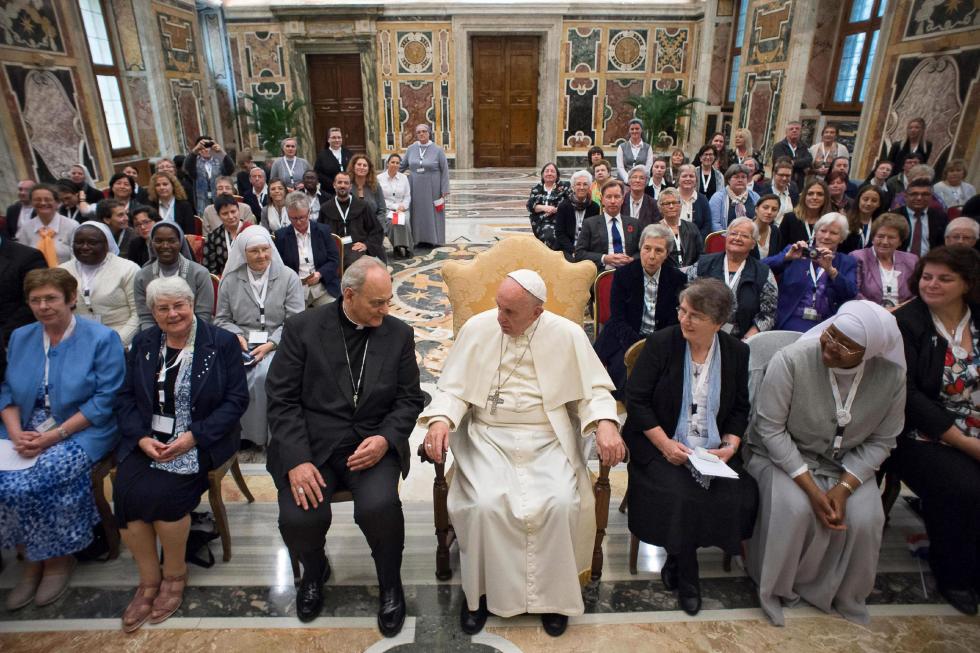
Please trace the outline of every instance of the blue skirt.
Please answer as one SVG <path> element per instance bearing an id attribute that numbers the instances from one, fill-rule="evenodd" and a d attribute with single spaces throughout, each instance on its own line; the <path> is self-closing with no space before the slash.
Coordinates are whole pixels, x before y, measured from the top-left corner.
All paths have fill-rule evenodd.
<path id="1" fill-rule="evenodd" d="M 92 493 L 90 472 L 93 464 L 84 450 L 78 443 L 70 439 L 51 446 L 39 455 L 36 464 L 28 469 L 13 471 L 0 471 L 0 547 L 9 548 L 23 544 L 27 560 L 38 561 L 74 553 L 85 548 L 93 540 L 93 527 L 100 519 Z"/>

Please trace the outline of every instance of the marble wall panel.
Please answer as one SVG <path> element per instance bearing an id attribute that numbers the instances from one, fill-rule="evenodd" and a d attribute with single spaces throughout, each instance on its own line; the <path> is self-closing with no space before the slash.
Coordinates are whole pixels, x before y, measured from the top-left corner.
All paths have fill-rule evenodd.
<path id="1" fill-rule="evenodd" d="M 980 5 L 974 0 L 949 0 L 945 1 L 929 0 L 912 0 L 904 31 L 904 40 L 909 40 L 932 37 L 937 35 L 968 31 L 980 26 Z"/>
<path id="2" fill-rule="evenodd" d="M 743 119 L 742 126 L 749 128 L 756 148 L 763 152 L 768 152 L 776 140 L 775 135 L 775 120 L 779 113 L 783 85 L 785 76 L 782 70 L 760 73 L 753 72 L 746 75 L 740 105 L 740 114 Z"/>
<path id="3" fill-rule="evenodd" d="M 201 135 L 210 132 L 207 126 L 206 113 L 203 98 L 201 81 L 196 80 L 170 79 L 171 96 L 177 120 L 177 127 L 178 137 L 182 139 L 184 147 L 188 150 L 193 146 L 195 140 Z"/>
<path id="4" fill-rule="evenodd" d="M 828 93 L 828 82 L 837 71 L 833 71 L 833 62 L 836 46 L 840 40 L 837 36 L 844 4 L 843 0 L 820 0 L 819 8 L 816 15 L 816 27 L 814 31 L 810 60 L 808 65 L 806 81 L 803 91 L 803 108 L 815 108 L 823 102 Z"/>
<path id="5" fill-rule="evenodd" d="M 453 58 L 454 54 L 450 22 L 392 21 L 377 22 L 376 42 L 378 55 L 376 67 L 377 89 L 375 96 L 381 128 L 381 153 L 383 157 L 395 152 L 401 152 L 414 141 L 414 127 L 422 121 L 433 125 L 432 139 L 442 147 L 451 158 L 455 155 L 455 138 L 452 100 L 455 84 Z"/>
<path id="6" fill-rule="evenodd" d="M 595 144 L 611 148 L 626 137 L 625 124 L 634 114 L 633 108 L 623 102 L 631 95 L 640 95 L 655 88 L 690 88 L 695 45 L 691 37 L 695 29 L 695 24 L 687 21 L 635 21 L 564 21 L 563 29 L 561 85 L 564 97 L 559 108 L 558 152 L 581 151 Z"/>
<path id="7" fill-rule="evenodd" d="M 749 33 L 749 45 L 748 54 L 745 60 L 747 66 L 780 64 L 785 62 L 788 56 L 793 9 L 793 0 L 776 0 L 753 7 L 750 21 L 747 26 Z"/>
<path id="8" fill-rule="evenodd" d="M 61 34 L 62 30 L 54 0 L 6 0 L 0 8 L 0 46 L 18 48 L 34 51 L 66 54 Z"/>
<path id="9" fill-rule="evenodd" d="M 292 95 L 292 83 L 289 76 L 288 58 L 286 40 L 281 25 L 264 23 L 258 24 L 226 23 L 232 74 L 234 79 L 234 88 L 238 90 L 238 95 L 230 105 L 241 111 L 245 109 L 246 100 L 244 94 L 255 95 L 266 101 L 282 104 Z M 245 121 L 239 121 L 239 139 L 244 147 L 258 148 L 258 142 L 255 136 L 248 131 Z"/>
<path id="10" fill-rule="evenodd" d="M 145 67 L 132 0 L 111 0 L 112 15 L 110 19 L 114 21 L 122 55 L 122 67 L 128 71 L 144 71 Z"/>
<path id="11" fill-rule="evenodd" d="M 166 71 L 176 73 L 200 73 L 198 51 L 194 26 L 191 18 L 158 10 L 157 19 Z"/>
<path id="12" fill-rule="evenodd" d="M 709 105 L 719 106 L 725 102 L 727 90 L 726 86 L 732 35 L 732 23 L 730 19 L 726 22 L 715 22 L 715 37 L 712 44 L 713 62 L 710 73 L 707 101 Z"/>
<path id="13" fill-rule="evenodd" d="M 95 178 L 99 178 L 99 167 L 93 157 L 89 139 L 85 131 L 83 116 L 79 106 L 76 73 L 72 68 L 57 66 L 36 67 L 8 62 L 4 67 L 7 85 L 10 90 L 18 136 L 30 151 L 29 165 L 35 179 L 50 181 L 67 176 L 71 166 L 80 161 L 89 168 Z"/>
<path id="14" fill-rule="evenodd" d="M 136 133 L 142 155 L 146 157 L 153 157 L 161 154 L 154 116 L 153 105 L 150 98 L 148 83 L 144 77 L 133 76 L 125 78 L 133 112 L 132 117 L 133 127 Z"/>

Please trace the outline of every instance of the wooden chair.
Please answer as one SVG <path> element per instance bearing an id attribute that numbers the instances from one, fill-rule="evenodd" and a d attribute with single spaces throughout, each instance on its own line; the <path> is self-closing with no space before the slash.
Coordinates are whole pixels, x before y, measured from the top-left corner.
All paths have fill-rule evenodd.
<path id="1" fill-rule="evenodd" d="M 114 455 L 111 453 L 94 465 L 91 472 L 92 491 L 105 533 L 109 550 L 109 561 L 118 558 L 121 538 L 118 526 L 105 494 L 105 479 L 109 477 L 115 465 Z"/>
<path id="2" fill-rule="evenodd" d="M 187 234 L 185 237 L 195 261 L 196 262 L 203 265 L 203 259 L 204 237 L 197 235 L 193 235 Z"/>
<path id="3" fill-rule="evenodd" d="M 210 278 L 211 278 L 214 296 L 213 311 L 212 315 L 216 315 L 217 308 L 218 302 L 218 291 L 221 277 L 214 274 L 210 274 Z"/>
<path id="4" fill-rule="evenodd" d="M 704 253 L 707 254 L 725 252 L 726 231 L 718 231 L 709 234 L 705 239 L 705 244 Z"/>
<path id="5" fill-rule="evenodd" d="M 561 252 L 552 251 L 535 238 L 528 236 L 516 236 L 502 240 L 470 261 L 447 261 L 442 267 L 442 276 L 447 285 L 452 310 L 454 334 L 472 316 L 495 306 L 494 297 L 500 283 L 509 272 L 523 268 L 532 269 L 540 274 L 548 287 L 548 301 L 544 304 L 546 309 L 582 325 L 596 271 L 592 262 L 569 263 Z M 433 487 L 434 522 L 437 542 L 436 557 L 436 578 L 443 581 L 452 578 L 449 550 L 456 537 L 448 515 L 447 498 L 454 469 L 447 470 L 445 463 L 435 463 L 420 445 L 418 454 L 423 462 L 434 463 L 435 477 Z M 602 465 L 597 476 L 593 475 L 597 529 L 592 562 L 591 578 L 596 581 L 601 575 L 604 560 L 602 545 L 607 527 L 610 491 L 608 467 Z"/>
<path id="6" fill-rule="evenodd" d="M 344 270 L 344 246 L 342 237 L 338 236 L 337 234 L 331 233 L 332 238 L 333 238 L 338 251 L 339 261 L 337 270 L 338 278 L 342 278 Z"/>
<path id="7" fill-rule="evenodd" d="M 237 452 L 222 465 L 208 473 L 209 487 L 209 501 L 222 544 L 224 562 L 230 561 L 232 553 L 231 544 L 231 534 L 221 490 L 222 480 L 230 470 L 238 488 L 249 503 L 254 503 L 255 500 L 245 481 L 239 465 Z"/>
<path id="8" fill-rule="evenodd" d="M 594 330 L 593 341 L 597 340 L 600 330 L 611 317 L 611 292 L 614 270 L 607 270 L 598 274 L 593 285 L 593 306 Z"/>

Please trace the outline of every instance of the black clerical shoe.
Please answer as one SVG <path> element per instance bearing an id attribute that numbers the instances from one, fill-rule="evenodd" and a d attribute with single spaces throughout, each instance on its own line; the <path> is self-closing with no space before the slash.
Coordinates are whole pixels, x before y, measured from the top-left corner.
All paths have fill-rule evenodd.
<path id="1" fill-rule="evenodd" d="M 559 637 L 565 632 L 568 622 L 568 616 L 554 613 L 545 613 L 540 616 L 544 630 L 547 634 L 553 637 Z"/>
<path id="2" fill-rule="evenodd" d="M 661 570 L 661 579 L 665 589 L 669 591 L 674 591 L 678 585 L 678 573 L 676 556 L 671 555 L 667 555 L 665 563 Z"/>
<path id="3" fill-rule="evenodd" d="M 702 603 L 699 584 L 697 581 L 691 583 L 684 580 L 678 580 L 678 602 L 681 609 L 690 616 L 696 616 L 702 607 Z"/>
<path id="4" fill-rule="evenodd" d="M 462 631 L 468 635 L 474 635 L 480 632 L 484 628 L 488 615 L 486 599 L 485 595 L 480 598 L 478 610 L 474 611 L 469 611 L 465 595 L 463 597 L 460 615 L 460 624 Z"/>
<path id="5" fill-rule="evenodd" d="M 319 616 L 323 605 L 323 586 L 332 574 L 329 561 L 325 559 L 325 566 L 322 575 L 318 578 L 313 574 L 305 571 L 296 596 L 296 609 L 299 620 L 304 623 L 309 622 Z"/>
<path id="6" fill-rule="evenodd" d="M 401 631 L 406 615 L 406 604 L 402 586 L 400 582 L 396 587 L 380 590 L 380 602 L 377 620 L 380 632 L 386 637 L 394 637 Z"/>
<path id="7" fill-rule="evenodd" d="M 960 612 L 970 616 L 978 615 L 978 598 L 976 593 L 972 588 L 962 589 L 954 589 L 945 587 L 941 585 L 938 588 L 940 593 L 947 601 L 950 605 Z"/>

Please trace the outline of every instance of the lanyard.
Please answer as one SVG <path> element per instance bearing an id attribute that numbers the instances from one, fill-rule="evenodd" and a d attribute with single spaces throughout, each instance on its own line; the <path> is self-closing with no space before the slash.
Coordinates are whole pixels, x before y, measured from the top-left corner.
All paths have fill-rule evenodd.
<path id="1" fill-rule="evenodd" d="M 697 414 L 698 406 L 694 398 L 700 395 L 705 385 L 710 374 L 710 370 L 713 354 L 717 340 L 717 335 L 712 341 L 710 346 L 704 363 L 702 366 L 699 374 L 695 376 L 692 386 L 691 405 L 691 415 Z M 694 374 L 694 362 L 692 357 L 690 360 L 691 373 Z M 690 350 L 688 346 L 688 355 L 690 358 Z"/>
<path id="2" fill-rule="evenodd" d="M 713 171 L 709 171 L 709 172 L 706 176 L 702 171 L 701 176 L 702 186 L 703 192 L 707 193 L 708 186 L 713 177 Z"/>
<path id="3" fill-rule="evenodd" d="M 346 211 L 342 210 L 338 200 L 335 195 L 335 203 L 342 220 L 346 227 L 349 212 L 352 205 L 352 198 L 347 207 Z"/>
<path id="4" fill-rule="evenodd" d="M 204 164 L 206 174 L 209 180 L 212 178 L 212 164 L 210 160 L 206 160 Z"/>
<path id="5" fill-rule="evenodd" d="M 870 236 L 870 223 L 861 226 L 860 235 L 862 244 L 862 248 L 867 246 L 868 241 Z"/>
<path id="6" fill-rule="evenodd" d="M 79 273 L 82 283 L 82 297 L 86 307 L 91 307 L 91 291 L 92 283 L 104 264 L 104 262 L 96 267 L 95 271 L 88 275 L 81 266 L 78 266 Z"/>
<path id="7" fill-rule="evenodd" d="M 67 215 L 68 218 L 77 221 L 77 218 L 79 211 L 77 207 L 72 210 L 73 209 L 66 209 L 66 211 L 73 211 Z"/>
<path id="8" fill-rule="evenodd" d="M 951 335 L 942 322 L 932 313 L 932 318 L 934 325 L 941 336 L 946 339 L 955 357 L 962 359 L 966 358 L 967 352 L 961 345 L 964 333 L 971 318 L 971 312 L 968 307 L 966 312 Z"/>
<path id="9" fill-rule="evenodd" d="M 734 291 L 737 287 L 737 285 L 746 264 L 748 260 L 743 260 L 733 276 L 730 276 L 730 266 L 728 258 L 726 254 L 725 261 L 725 272 L 724 279 L 727 286 Z"/>
<path id="10" fill-rule="evenodd" d="M 50 335 L 42 328 L 43 347 L 45 356 L 44 375 L 43 379 L 44 397 L 44 404 L 45 408 L 50 409 L 51 404 L 49 394 L 49 370 L 50 366 L 49 353 L 51 346 Z M 62 336 L 60 342 L 63 342 L 72 335 L 76 325 L 76 320 L 73 315 L 69 324 Z"/>
<path id="11" fill-rule="evenodd" d="M 677 232 L 673 234 L 673 238 L 675 243 L 675 250 L 677 253 L 677 261 L 680 262 L 683 251 L 682 250 L 680 232 L 680 227 Z"/>
<path id="12" fill-rule="evenodd" d="M 249 286 L 260 311 L 260 323 L 264 331 L 266 323 L 265 314 L 265 303 L 267 294 L 269 277 L 268 269 L 262 279 L 260 290 L 256 290 L 253 284 L 250 281 Z M 249 279 L 253 279 L 251 270 L 248 270 Z"/>
<path id="13" fill-rule="evenodd" d="M 897 269 L 887 270 L 883 267 L 879 260 L 878 265 L 880 272 L 884 294 L 888 295 L 895 294 L 897 287 L 897 281 L 901 271 Z"/>
<path id="14" fill-rule="evenodd" d="M 426 152 L 428 148 L 427 144 L 424 148 L 420 143 L 419 147 L 420 161 L 425 157 Z"/>
<path id="15" fill-rule="evenodd" d="M 825 271 L 823 268 L 819 268 L 819 271 L 815 272 L 815 267 L 820 267 L 815 264 L 811 262 L 808 272 L 812 280 L 815 292 L 818 285 L 818 281 Z"/>
<path id="16" fill-rule="evenodd" d="M 805 219 L 802 220 L 805 231 L 807 235 L 807 243 L 811 243 L 813 239 L 813 228 Z"/>
<path id="17" fill-rule="evenodd" d="M 297 160 L 295 156 L 292 161 L 292 166 L 287 158 L 283 156 L 283 162 L 289 174 L 291 184 L 294 180 L 294 172 Z"/>
<path id="18" fill-rule="evenodd" d="M 165 411 L 164 407 L 165 403 L 165 385 L 167 372 L 173 368 L 182 366 L 187 354 L 186 348 L 181 350 L 175 357 L 171 363 L 167 365 L 166 358 L 166 341 L 162 343 L 159 356 L 161 361 L 161 365 L 157 375 L 156 382 L 157 395 L 160 415 L 165 415 Z"/>
<path id="19" fill-rule="evenodd" d="M 222 227 L 223 234 L 225 241 L 227 252 L 231 250 L 233 240 L 237 237 L 241 227 L 241 223 L 240 221 L 236 228 L 235 237 L 230 236 L 228 230 Z"/>
<path id="20" fill-rule="evenodd" d="M 835 417 L 837 424 L 837 428 L 833 444 L 833 455 L 835 459 L 839 458 L 842 445 L 844 428 L 852 420 L 850 411 L 859 385 L 862 379 L 865 368 L 862 361 L 860 369 L 856 372 L 844 403 L 842 405 L 840 392 L 836 377 L 832 369 L 828 369 L 828 373 L 835 406 Z"/>

